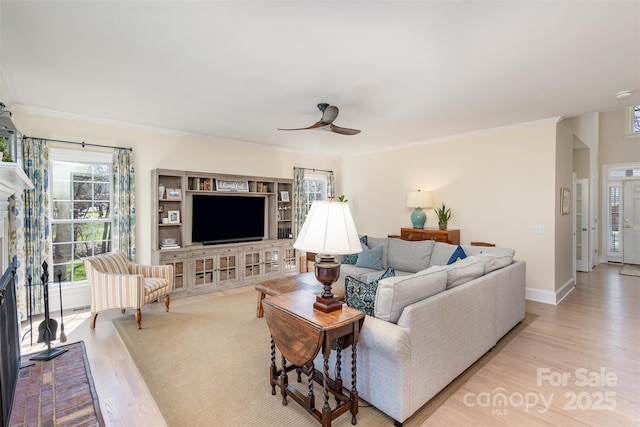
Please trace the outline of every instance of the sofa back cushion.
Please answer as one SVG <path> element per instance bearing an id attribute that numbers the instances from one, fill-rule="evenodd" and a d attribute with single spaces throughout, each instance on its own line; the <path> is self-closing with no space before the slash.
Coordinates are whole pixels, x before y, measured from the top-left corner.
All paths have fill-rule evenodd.
<path id="1" fill-rule="evenodd" d="M 446 288 L 449 289 L 460 285 L 483 275 L 485 268 L 485 261 L 477 256 L 469 256 L 464 259 L 460 259 L 452 264 L 446 266 L 447 276 L 447 283 Z"/>
<path id="2" fill-rule="evenodd" d="M 485 263 L 485 267 L 484 274 L 486 274 L 493 271 L 507 266 L 512 263 L 515 252 L 513 249 L 503 248 L 492 248 L 492 251 L 482 252 L 476 256 L 483 259 Z"/>
<path id="3" fill-rule="evenodd" d="M 389 322 L 396 323 L 401 316 L 404 307 L 429 297 L 445 290 L 447 282 L 447 272 L 444 267 L 433 267 L 408 276 L 399 276 L 387 278 L 379 281 L 375 299 L 374 312 L 375 317 Z"/>
<path id="4" fill-rule="evenodd" d="M 446 265 L 454 252 L 457 249 L 458 245 L 451 244 L 442 242 L 435 242 L 432 252 L 430 262 L 430 267 L 437 266 L 442 266 Z M 463 247 L 467 256 L 472 254 L 466 251 L 465 247 Z"/>
<path id="5" fill-rule="evenodd" d="M 431 240 L 419 241 L 408 241 L 395 238 L 389 239 L 388 260 L 389 266 L 396 270 L 415 273 L 429 268 L 433 248 L 435 242 Z"/>

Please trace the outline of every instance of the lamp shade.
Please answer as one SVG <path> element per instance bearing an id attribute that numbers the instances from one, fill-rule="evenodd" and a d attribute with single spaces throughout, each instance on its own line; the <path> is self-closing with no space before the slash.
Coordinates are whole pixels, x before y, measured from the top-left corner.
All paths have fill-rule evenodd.
<path id="1" fill-rule="evenodd" d="M 428 208 L 432 207 L 432 193 L 427 191 L 423 192 L 424 191 L 417 191 L 415 192 L 409 192 L 407 196 L 407 207 L 418 208 Z"/>
<path id="2" fill-rule="evenodd" d="M 294 245 L 296 249 L 319 254 L 331 254 L 335 255 L 359 253 L 363 250 L 360 241 L 348 204 L 343 202 L 331 201 L 314 201 Z"/>

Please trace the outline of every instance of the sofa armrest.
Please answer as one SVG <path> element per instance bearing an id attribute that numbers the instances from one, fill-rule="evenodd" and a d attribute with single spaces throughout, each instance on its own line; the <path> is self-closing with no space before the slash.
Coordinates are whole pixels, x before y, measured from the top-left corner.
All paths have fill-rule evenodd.
<path id="1" fill-rule="evenodd" d="M 401 361 L 409 359 L 411 354 L 410 332 L 408 329 L 386 321 L 367 315 L 360 333 L 358 347 L 363 346 L 385 355 L 388 359 Z"/>
<path id="2" fill-rule="evenodd" d="M 146 278 L 162 278 L 167 280 L 169 284 L 169 289 L 167 292 L 167 294 L 171 292 L 173 288 L 173 282 L 174 278 L 173 265 L 146 265 L 129 263 L 129 268 L 132 274 L 142 274 Z"/>
<path id="3" fill-rule="evenodd" d="M 136 264 L 130 263 L 129 265 L 131 274 L 141 274 L 145 277 L 151 277 L 164 278 L 169 279 L 172 275 L 172 265 L 148 265 Z"/>

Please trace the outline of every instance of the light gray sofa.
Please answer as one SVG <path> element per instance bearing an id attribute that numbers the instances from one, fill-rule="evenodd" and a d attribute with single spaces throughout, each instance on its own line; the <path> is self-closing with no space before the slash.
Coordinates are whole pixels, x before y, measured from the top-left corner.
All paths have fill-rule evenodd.
<path id="1" fill-rule="evenodd" d="M 396 425 L 400 425 L 479 358 L 494 346 L 496 342 L 525 317 L 525 262 L 513 259 L 513 249 L 487 247 L 461 246 L 468 257 L 450 265 L 446 265 L 457 246 L 433 241 L 410 242 L 397 239 L 368 237 L 368 248 L 383 245 L 382 263 L 384 269 L 390 266 L 396 270 L 396 276 L 380 280 L 376 291 L 374 316 L 366 315 L 357 349 L 357 386 L 359 396 L 393 418 Z M 374 269 L 342 264 L 342 276 L 351 275 L 363 279 L 382 273 Z M 346 388 L 351 388 L 351 351 L 342 351 L 342 378 Z M 315 361 L 316 366 L 322 366 L 321 354 Z M 331 356 L 330 364 L 335 365 L 335 351 Z"/>

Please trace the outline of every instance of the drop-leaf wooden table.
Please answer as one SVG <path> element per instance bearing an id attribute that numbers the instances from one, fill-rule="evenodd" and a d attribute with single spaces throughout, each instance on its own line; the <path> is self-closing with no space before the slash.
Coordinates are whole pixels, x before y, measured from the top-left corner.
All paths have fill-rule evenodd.
<path id="1" fill-rule="evenodd" d="M 341 310 L 325 313 L 313 308 L 316 295 L 305 291 L 295 291 L 277 295 L 263 300 L 264 313 L 271 335 L 271 353 L 270 382 L 273 396 L 276 394 L 276 385 L 280 388 L 283 405 L 287 405 L 287 397 L 290 396 L 318 420 L 325 427 L 331 426 L 331 421 L 347 411 L 351 411 L 352 419 L 351 423 L 355 426 L 358 409 L 358 394 L 356 384 L 357 343 L 361 326 L 364 320 L 364 312 L 345 306 Z M 341 376 L 341 351 L 351 346 L 352 351 L 352 386 L 350 391 L 343 388 Z M 295 369 L 298 374 L 298 382 L 301 382 L 301 372 L 308 376 L 308 391 L 306 396 L 288 383 L 288 373 Z M 321 410 L 316 409 L 313 388 L 313 380 L 323 385 L 323 404 Z M 337 351 L 336 379 L 329 378 L 329 356 L 332 349 Z M 314 368 L 313 361 L 320 350 L 323 355 L 323 371 Z M 276 345 L 282 356 L 281 367 L 276 367 Z M 333 409 L 329 404 L 329 394 L 334 396 L 337 403 Z"/>

